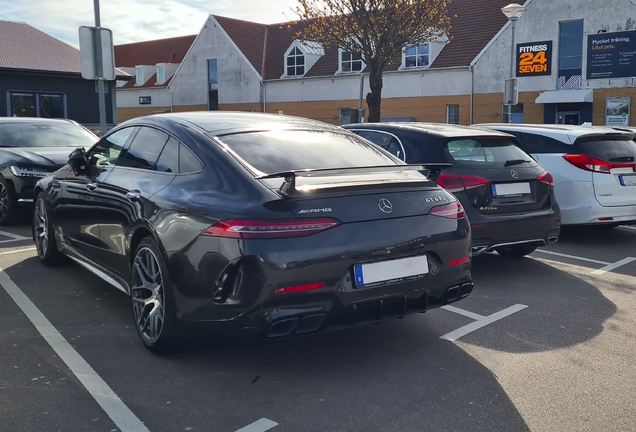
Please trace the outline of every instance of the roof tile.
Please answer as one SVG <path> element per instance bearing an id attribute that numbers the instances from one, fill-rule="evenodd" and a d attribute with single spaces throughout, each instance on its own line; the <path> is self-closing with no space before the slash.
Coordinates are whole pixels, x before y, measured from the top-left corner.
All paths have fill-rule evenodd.
<path id="1" fill-rule="evenodd" d="M 23 22 L 0 21 L 0 68 L 68 73 L 81 73 L 80 52 L 75 48 Z"/>
<path id="2" fill-rule="evenodd" d="M 116 67 L 134 67 L 138 65 L 155 65 L 158 63 L 180 63 L 183 59 L 194 41 L 197 35 L 184 36 L 132 43 L 118 45 L 114 46 L 115 60 Z"/>

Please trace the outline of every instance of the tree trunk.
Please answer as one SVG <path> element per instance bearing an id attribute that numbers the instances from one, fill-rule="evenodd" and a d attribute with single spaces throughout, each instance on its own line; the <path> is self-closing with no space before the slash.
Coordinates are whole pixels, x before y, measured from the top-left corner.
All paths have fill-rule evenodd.
<path id="1" fill-rule="evenodd" d="M 382 71 L 374 72 L 376 71 L 371 71 L 369 78 L 369 83 L 371 92 L 367 99 L 368 109 L 368 122 L 380 122 L 381 114 L 381 96 L 383 85 Z"/>

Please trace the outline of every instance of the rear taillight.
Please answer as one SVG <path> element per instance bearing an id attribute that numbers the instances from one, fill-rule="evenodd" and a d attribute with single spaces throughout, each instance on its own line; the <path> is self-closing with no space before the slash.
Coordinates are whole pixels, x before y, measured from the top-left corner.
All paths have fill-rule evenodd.
<path id="1" fill-rule="evenodd" d="M 282 221 L 231 220 L 224 220 L 217 223 L 206 230 L 203 234 L 213 236 L 233 238 L 281 238 L 306 236 L 329 229 L 340 224 L 340 222 L 334 219 L 320 219 L 318 220 Z"/>
<path id="2" fill-rule="evenodd" d="M 278 289 L 274 292 L 280 294 L 289 293 L 293 293 L 310 291 L 322 288 L 326 285 L 326 282 L 318 282 L 316 283 L 306 284 L 302 285 L 292 286 Z"/>
<path id="3" fill-rule="evenodd" d="M 460 203 L 456 201 L 449 204 L 435 207 L 430 210 L 429 214 L 435 216 L 447 218 L 452 219 L 462 219 L 466 217 L 465 211 Z"/>
<path id="4" fill-rule="evenodd" d="M 570 154 L 562 156 L 564 159 L 578 168 L 588 171 L 603 173 L 610 173 L 610 170 L 616 168 L 629 168 L 636 169 L 636 164 L 632 163 L 621 163 L 617 164 L 604 161 L 585 154 Z"/>
<path id="5" fill-rule="evenodd" d="M 438 185 L 450 192 L 458 192 L 482 186 L 488 184 L 489 180 L 484 178 L 471 176 L 450 174 L 441 174 L 438 178 Z"/>
<path id="6" fill-rule="evenodd" d="M 554 186 L 554 181 L 553 176 L 547 171 L 545 171 L 536 178 L 537 182 L 543 183 L 548 185 L 550 186 Z"/>
<path id="7" fill-rule="evenodd" d="M 465 264 L 470 262 L 471 260 L 471 258 L 470 257 L 466 257 L 464 258 L 457 259 L 451 260 L 448 262 L 449 266 L 456 266 Z"/>

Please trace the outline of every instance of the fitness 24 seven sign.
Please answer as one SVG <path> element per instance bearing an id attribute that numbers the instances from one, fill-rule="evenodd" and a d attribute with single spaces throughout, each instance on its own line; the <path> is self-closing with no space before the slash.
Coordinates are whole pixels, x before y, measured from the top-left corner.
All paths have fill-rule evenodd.
<path id="1" fill-rule="evenodd" d="M 516 53 L 517 71 L 516 76 L 521 77 L 530 76 L 551 75 L 552 51 L 552 41 L 544 41 L 542 42 L 534 42 L 518 44 Z"/>

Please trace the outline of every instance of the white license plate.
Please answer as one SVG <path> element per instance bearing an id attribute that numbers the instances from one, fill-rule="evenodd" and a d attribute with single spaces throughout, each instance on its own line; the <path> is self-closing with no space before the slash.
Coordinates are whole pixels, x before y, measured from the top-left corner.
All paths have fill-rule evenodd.
<path id="1" fill-rule="evenodd" d="M 497 197 L 500 196 L 504 197 L 511 196 L 519 196 L 529 194 L 531 193 L 530 183 L 524 182 L 526 183 L 518 183 L 496 184 L 493 185 L 493 196 Z"/>
<path id="2" fill-rule="evenodd" d="M 367 264 L 355 265 L 354 268 L 356 286 L 367 288 L 417 279 L 427 274 L 429 270 L 427 256 L 419 256 Z"/>
<path id="3" fill-rule="evenodd" d="M 620 181 L 623 186 L 636 186 L 636 175 L 632 175 L 628 176 L 620 176 Z"/>

